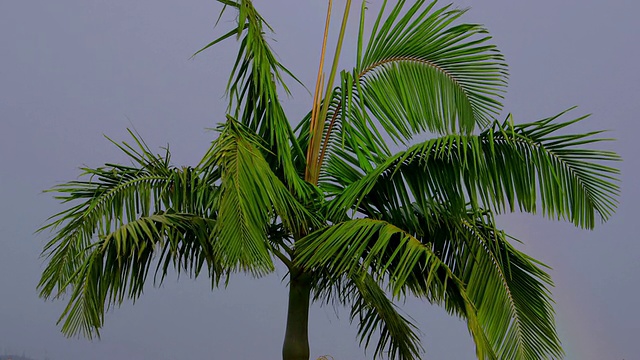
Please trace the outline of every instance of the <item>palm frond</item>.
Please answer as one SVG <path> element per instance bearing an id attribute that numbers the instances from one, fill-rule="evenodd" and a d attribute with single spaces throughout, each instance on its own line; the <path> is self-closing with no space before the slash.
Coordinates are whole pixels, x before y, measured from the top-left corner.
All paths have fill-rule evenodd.
<path id="1" fill-rule="evenodd" d="M 349 277 L 334 278 L 331 274 L 315 271 L 314 275 L 316 280 L 313 285 L 314 295 L 314 301 L 320 301 L 325 304 L 332 304 L 337 312 L 339 307 L 345 307 L 350 308 L 350 321 L 357 324 L 360 343 L 366 349 L 370 348 L 372 339 L 378 335 L 373 357 L 396 359 L 419 359 L 423 349 L 420 340 L 420 332 L 411 319 L 401 314 L 398 308 L 389 297 L 387 293 L 375 279 L 369 273 L 355 274 Z"/>
<path id="2" fill-rule="evenodd" d="M 82 201 L 82 202 L 50 217 L 49 222 L 38 231 L 57 230 L 56 235 L 45 246 L 43 254 L 51 259 L 40 284 L 43 296 L 47 297 L 54 293 L 56 287 L 60 290 L 64 289 L 67 283 L 67 277 L 75 273 L 77 259 L 92 243 L 94 234 L 100 229 L 110 230 L 125 221 L 125 217 L 133 218 L 139 212 L 149 214 L 155 200 L 161 198 L 159 192 L 168 189 L 171 183 L 171 172 L 168 166 L 170 159 L 168 149 L 164 157 L 150 155 L 146 152 L 140 153 L 126 144 L 122 147 L 143 169 L 128 166 L 112 165 L 97 169 L 83 168 L 84 174 L 93 178 L 88 181 L 72 181 L 55 187 L 48 191 L 59 193 L 54 197 L 64 203 Z M 91 181 L 95 176 L 99 181 Z M 54 269 L 56 274 L 50 274 Z M 50 279 L 44 283 L 45 278 Z"/>
<path id="3" fill-rule="evenodd" d="M 217 188 L 199 180 L 191 168 L 180 169 L 170 166 L 170 154 L 168 149 L 164 156 L 154 155 L 142 141 L 132 133 L 138 147 L 125 144 L 117 144 L 137 166 L 129 166 L 110 164 L 97 169 L 85 168 L 83 173 L 91 179 L 73 181 L 56 186 L 51 190 L 59 194 L 55 197 L 64 202 L 74 202 L 78 204 L 51 217 L 50 222 L 40 229 L 57 231 L 54 236 L 45 246 L 43 254 L 49 260 L 38 286 L 42 297 L 60 297 L 72 290 L 69 304 L 60 318 L 63 322 L 63 330 L 68 336 L 81 332 L 87 336 L 98 335 L 106 307 L 118 304 L 126 297 L 135 299 L 140 295 L 150 266 L 155 255 L 164 247 L 157 270 L 166 276 L 170 259 L 178 270 L 182 268 L 197 276 L 203 264 L 207 264 L 211 278 L 215 283 L 223 274 L 222 268 L 214 262 L 207 235 L 216 216 L 210 211 L 217 196 Z M 189 210 L 190 214 L 176 212 Z"/>
<path id="4" fill-rule="evenodd" d="M 351 282 L 354 288 L 352 292 L 351 321 L 357 320 L 360 343 L 368 347 L 372 337 L 377 332 L 379 336 L 373 357 L 384 357 L 390 359 L 397 359 L 408 360 L 419 359 L 422 348 L 418 334 L 418 330 L 410 320 L 398 313 L 395 305 L 387 296 L 385 292 L 371 275 L 366 274 L 362 276 L 354 276 Z"/>
<path id="5" fill-rule="evenodd" d="M 427 130 L 442 133 L 460 132 L 467 133 L 476 127 L 488 125 L 501 110 L 500 98 L 506 84 L 506 65 L 503 58 L 494 45 L 487 43 L 491 38 L 483 26 L 475 24 L 456 24 L 457 20 L 464 14 L 464 10 L 452 9 L 450 5 L 435 10 L 436 1 L 419 0 L 411 2 L 400 0 L 391 10 L 385 21 L 381 23 L 381 17 L 385 10 L 385 1 L 366 48 L 355 72 L 360 84 L 361 98 L 367 108 L 394 140 L 403 142 L 416 133 Z"/>
<path id="6" fill-rule="evenodd" d="M 161 282 L 171 266 L 179 272 L 182 268 L 194 276 L 199 276 L 203 265 L 207 264 L 207 273 L 213 285 L 217 285 L 220 279 L 228 274 L 228 270 L 213 255 L 216 251 L 209 235 L 215 224 L 213 220 L 196 217 L 190 214 L 180 214 L 162 213 L 139 218 L 116 229 L 87 248 L 75 272 L 68 280 L 67 286 L 72 288 L 68 303 L 59 320 L 62 324 L 62 332 L 69 336 L 80 333 L 89 338 L 100 335 L 99 331 L 103 324 L 106 311 L 112 306 L 118 306 L 126 299 L 136 299 L 142 294 L 150 268 L 156 263 L 156 273 L 162 271 Z"/>
<path id="7" fill-rule="evenodd" d="M 265 139 L 271 151 L 267 158 L 275 170 L 285 178 L 287 186 L 295 191 L 301 196 L 305 195 L 300 178 L 292 162 L 294 154 L 304 154 L 295 141 L 295 137 L 278 98 L 278 87 L 290 92 L 282 78 L 283 73 L 293 76 L 275 57 L 265 37 L 265 31 L 271 29 L 249 0 L 217 0 L 227 6 L 232 7 L 238 10 L 237 28 L 222 36 L 203 48 L 199 52 L 235 34 L 240 38 L 240 49 L 230 76 L 227 88 L 229 95 L 229 110 L 236 119 L 254 131 L 260 137 Z"/>
<path id="8" fill-rule="evenodd" d="M 383 207 L 400 201 L 405 209 L 411 208 L 411 203 L 415 201 L 421 206 L 431 204 L 446 204 L 450 208 L 463 209 L 469 201 L 476 208 L 485 207 L 501 212 L 507 210 L 513 211 L 517 205 L 521 211 L 536 212 L 538 201 L 544 214 L 550 217 L 565 218 L 578 226 L 592 229 L 598 216 L 605 222 L 615 207 L 619 190 L 616 177 L 618 170 L 607 165 L 611 161 L 618 161 L 620 156 L 610 151 L 591 149 L 584 147 L 608 140 L 597 136 L 599 132 L 580 134 L 557 134 L 561 130 L 584 119 L 585 117 L 556 123 L 559 115 L 531 123 L 515 125 L 509 120 L 495 124 L 477 136 L 450 135 L 423 142 L 395 155 L 362 178 L 348 185 L 330 206 L 329 215 L 338 218 L 344 209 L 358 210 L 354 206 L 365 203 L 369 206 Z M 341 178 L 341 173 L 335 173 L 334 178 Z"/>
<path id="9" fill-rule="evenodd" d="M 203 169 L 219 169 L 220 173 L 221 189 L 218 210 L 218 224 L 216 228 L 216 235 L 225 256 L 229 257 L 228 266 L 259 273 L 273 270 L 268 247 L 268 227 L 277 216 L 291 234 L 298 234 L 319 224 L 318 218 L 312 214 L 294 197 L 271 169 L 262 154 L 267 151 L 264 147 L 264 142 L 243 125 L 228 116 L 228 121 L 220 127 L 220 135 L 199 166 Z"/>
<path id="10" fill-rule="evenodd" d="M 355 219 L 339 223 L 316 231 L 303 238 L 296 243 L 298 265 L 310 270 L 319 268 L 331 277 L 338 279 L 344 276 L 351 278 L 359 275 L 361 280 L 368 275 L 364 275 L 367 271 L 371 272 L 374 280 L 378 282 L 388 281 L 391 293 L 396 297 L 402 297 L 409 288 L 416 295 L 437 304 L 455 303 L 457 312 L 467 320 L 468 328 L 474 339 L 479 359 L 495 359 L 491 345 L 476 315 L 476 309 L 467 294 L 464 285 L 437 255 L 430 244 L 424 244 L 407 232 L 385 221 L 369 219 Z"/>
<path id="11" fill-rule="evenodd" d="M 476 241 L 470 244 L 467 268 L 460 270 L 461 276 L 467 284 L 468 293 L 478 310 L 478 317 L 499 358 L 525 359 L 530 360 L 545 358 L 562 358 L 564 354 L 556 331 L 550 294 L 548 287 L 553 285 L 549 276 L 540 267 L 540 263 L 516 249 L 507 241 L 505 233 L 495 230 L 494 225 L 481 220 L 474 223 L 462 223 L 460 234 Z"/>
<path id="12" fill-rule="evenodd" d="M 388 155 L 387 138 L 405 144 L 417 134 L 429 131 L 443 134 L 454 133 L 469 133 L 478 126 L 484 127 L 492 121 L 501 109 L 500 99 L 506 82 L 506 67 L 503 58 L 493 45 L 488 44 L 490 38 L 482 26 L 474 24 L 454 24 L 465 12 L 447 7 L 434 9 L 435 3 L 421 0 L 408 7 L 406 1 L 400 1 L 394 6 L 385 22 L 376 24 L 364 53 L 360 50 L 357 65 L 352 71 L 342 71 L 340 82 L 322 103 L 329 109 L 324 119 L 323 132 L 324 141 L 317 157 L 322 172 L 318 177 L 330 187 L 332 181 L 327 179 L 325 162 L 344 162 L 343 156 L 355 157 L 360 167 L 365 169 L 376 161 L 375 157 L 380 154 Z M 297 132 L 302 136 L 308 131 L 311 116 L 302 120 Z M 363 45 L 364 29 L 361 25 L 358 44 Z M 378 20 L 386 10 L 383 4 Z M 384 137 L 378 129 L 384 129 Z"/>
<path id="13" fill-rule="evenodd" d="M 552 305 L 549 289 L 553 285 L 549 276 L 541 269 L 543 265 L 515 249 L 509 242 L 505 234 L 497 229 L 492 214 L 486 211 L 475 211 L 469 208 L 467 213 L 451 213 L 443 207 L 424 209 L 414 204 L 411 212 L 414 219 L 407 219 L 404 211 L 395 211 L 378 215 L 385 220 L 409 231 L 424 243 L 433 244 L 435 251 L 440 257 L 465 284 L 467 292 L 477 309 L 479 322 L 490 340 L 499 359 L 519 359 L 562 358 L 563 353 L 555 329 Z"/>

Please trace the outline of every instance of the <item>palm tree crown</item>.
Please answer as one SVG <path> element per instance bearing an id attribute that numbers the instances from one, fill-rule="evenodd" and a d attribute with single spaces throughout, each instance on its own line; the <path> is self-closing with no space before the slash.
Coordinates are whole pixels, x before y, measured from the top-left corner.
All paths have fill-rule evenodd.
<path id="1" fill-rule="evenodd" d="M 516 125 L 511 118 L 498 122 L 507 74 L 505 62 L 482 26 L 458 22 L 464 11 L 422 0 L 402 1 L 379 13 L 369 35 L 365 35 L 363 0 L 355 67 L 338 73 L 337 64 L 351 1 L 347 1 L 334 62 L 327 78 L 324 74 L 324 48 L 313 103 L 307 116 L 293 128 L 278 98 L 278 89 L 288 90 L 283 79 L 291 74 L 273 55 L 264 34 L 271 30 L 249 0 L 217 0 L 237 12 L 237 26 L 201 50 L 235 36 L 241 45 L 228 84 L 229 110 L 212 145 L 196 167 L 175 167 L 168 151 L 157 155 L 133 132 L 133 143 L 113 143 L 129 156 L 133 164 L 83 169 L 87 179 L 64 183 L 52 189 L 69 208 L 52 216 L 45 228 L 55 232 L 43 253 L 48 259 L 39 287 L 44 298 L 68 295 L 68 305 L 60 318 L 64 334 L 99 335 L 106 310 L 141 295 L 150 270 L 159 283 L 170 270 L 209 277 L 214 288 L 238 271 L 260 277 L 273 271 L 277 260 L 289 269 L 289 309 L 283 354 L 285 360 L 308 359 L 307 317 L 310 302 L 333 302 L 350 308 L 362 344 L 369 347 L 373 334 L 379 333 L 374 354 L 394 359 L 419 359 L 422 350 L 415 326 L 399 312 L 392 300 L 414 295 L 466 320 L 479 359 L 520 359 L 561 358 L 563 354 L 555 329 L 549 288 L 553 285 L 542 264 L 511 246 L 510 237 L 497 228 L 494 215 L 517 210 L 565 220 L 587 229 L 609 218 L 616 206 L 618 171 L 607 164 L 620 158 L 614 153 L 587 147 L 603 140 L 597 132 L 571 134 L 570 127 L 586 117 L 568 118 L 566 112 L 538 121 Z"/>

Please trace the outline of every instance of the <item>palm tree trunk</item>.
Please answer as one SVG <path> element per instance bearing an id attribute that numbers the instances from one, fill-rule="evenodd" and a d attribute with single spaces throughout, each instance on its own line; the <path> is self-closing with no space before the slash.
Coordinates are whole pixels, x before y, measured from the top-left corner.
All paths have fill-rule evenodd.
<path id="1" fill-rule="evenodd" d="M 309 360 L 310 353 L 309 349 L 308 332 L 308 324 L 311 284 L 308 275 L 292 269 L 290 273 L 288 311 L 285 338 L 283 346 L 283 360 Z"/>

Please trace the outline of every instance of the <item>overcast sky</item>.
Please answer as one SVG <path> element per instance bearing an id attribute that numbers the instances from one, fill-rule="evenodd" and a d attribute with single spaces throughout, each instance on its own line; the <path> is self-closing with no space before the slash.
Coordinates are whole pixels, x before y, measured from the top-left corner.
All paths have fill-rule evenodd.
<path id="1" fill-rule="evenodd" d="M 55 323 L 65 303 L 41 301 L 35 289 L 44 262 L 38 257 L 47 234 L 33 235 L 47 217 L 63 208 L 41 190 L 79 176 L 78 166 L 125 160 L 103 136 L 126 141 L 126 128 L 134 126 L 154 149 L 171 143 L 175 164 L 192 165 L 198 161 L 215 134 L 206 130 L 224 119 L 223 89 L 238 47 L 231 41 L 189 61 L 189 55 L 233 25 L 231 17 L 212 29 L 220 8 L 213 0 L 174 1 L 170 0 L 0 0 L 0 353 L 25 353 L 35 358 L 56 360 L 107 359 L 277 359 L 280 355 L 286 312 L 286 288 L 281 282 L 284 270 L 259 281 L 235 275 L 228 289 L 211 292 L 207 280 L 169 279 L 161 289 L 149 288 L 135 305 L 128 304 L 107 314 L 102 341 L 64 338 Z M 605 146 L 622 154 L 622 194 L 618 212 L 610 221 L 591 232 L 531 215 L 501 216 L 499 225 L 525 242 L 524 250 L 553 267 L 558 328 L 568 359 L 595 360 L 639 359 L 640 315 L 638 311 L 640 255 L 638 236 L 640 95 L 640 26 L 637 20 L 640 2 L 628 0 L 598 1 L 594 0 L 532 1 L 485 0 L 456 2 L 459 7 L 472 7 L 464 20 L 486 24 L 510 66 L 510 82 L 504 111 L 513 113 L 516 122 L 537 120 L 578 104 L 572 115 L 594 114 L 575 131 L 606 129 L 618 140 Z M 274 47 L 279 57 L 308 87 L 313 89 L 326 4 L 326 0 L 254 0 L 276 32 Z M 410 300 L 404 308 L 420 325 L 428 359 L 474 359 L 473 344 L 463 323 L 424 303 Z M 337 319 L 332 308 L 313 307 L 310 332 L 312 356 L 330 354 L 337 360 L 370 359 L 357 344 L 355 326 L 349 326 L 346 310 Z M 292 84 L 295 97 L 283 101 L 292 120 L 307 112 L 311 99 L 305 90 Z M 343 64 L 352 65 L 354 41 L 346 41 Z M 376 9 L 381 1 L 372 0 L 370 8 Z M 337 1 L 339 12 L 345 2 Z"/>

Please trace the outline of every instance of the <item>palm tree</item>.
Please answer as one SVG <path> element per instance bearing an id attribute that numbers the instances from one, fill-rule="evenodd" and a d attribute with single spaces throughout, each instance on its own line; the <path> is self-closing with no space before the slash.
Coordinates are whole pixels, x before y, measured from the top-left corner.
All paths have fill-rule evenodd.
<path id="1" fill-rule="evenodd" d="M 467 322 L 479 359 L 534 359 L 564 356 L 555 328 L 549 288 L 553 285 L 542 264 L 513 247 L 510 236 L 497 228 L 494 215 L 517 210 L 565 220 L 588 229 L 612 215 L 618 193 L 617 170 L 606 164 L 619 159 L 615 153 L 587 147 L 604 140 L 597 132 L 571 134 L 569 128 L 586 117 L 567 118 L 566 112 L 538 121 L 515 125 L 510 116 L 498 122 L 507 66 L 482 26 L 457 22 L 464 11 L 419 0 L 382 8 L 368 37 L 364 30 L 365 1 L 361 12 L 355 68 L 337 73 L 337 65 L 351 3 L 347 1 L 333 64 L 326 80 L 323 72 L 327 33 L 311 112 L 293 128 L 276 94 L 286 87 L 283 77 L 291 75 L 272 53 L 264 34 L 271 30 L 249 0 L 217 0 L 237 12 L 237 26 L 204 48 L 236 36 L 241 46 L 228 84 L 229 106 L 225 121 L 218 125 L 218 136 L 197 167 L 172 166 L 169 150 L 157 155 L 133 132 L 133 143 L 113 143 L 131 158 L 132 165 L 107 164 L 103 167 L 83 169 L 88 179 L 66 182 L 50 190 L 70 207 L 52 217 L 45 227 L 55 233 L 42 252 L 49 259 L 38 287 L 45 298 L 68 295 L 68 304 L 60 318 L 65 335 L 99 336 L 106 310 L 141 295 L 150 270 L 157 284 L 172 270 L 211 278 L 213 288 L 229 280 L 229 274 L 241 272 L 260 277 L 273 271 L 277 260 L 288 269 L 289 303 L 283 354 L 285 360 L 308 360 L 308 311 L 311 302 L 328 302 L 348 306 L 362 345 L 369 346 L 374 334 L 379 334 L 374 354 L 394 359 L 418 359 L 422 350 L 415 326 L 399 312 L 393 300 L 414 296 L 438 305 Z"/>

